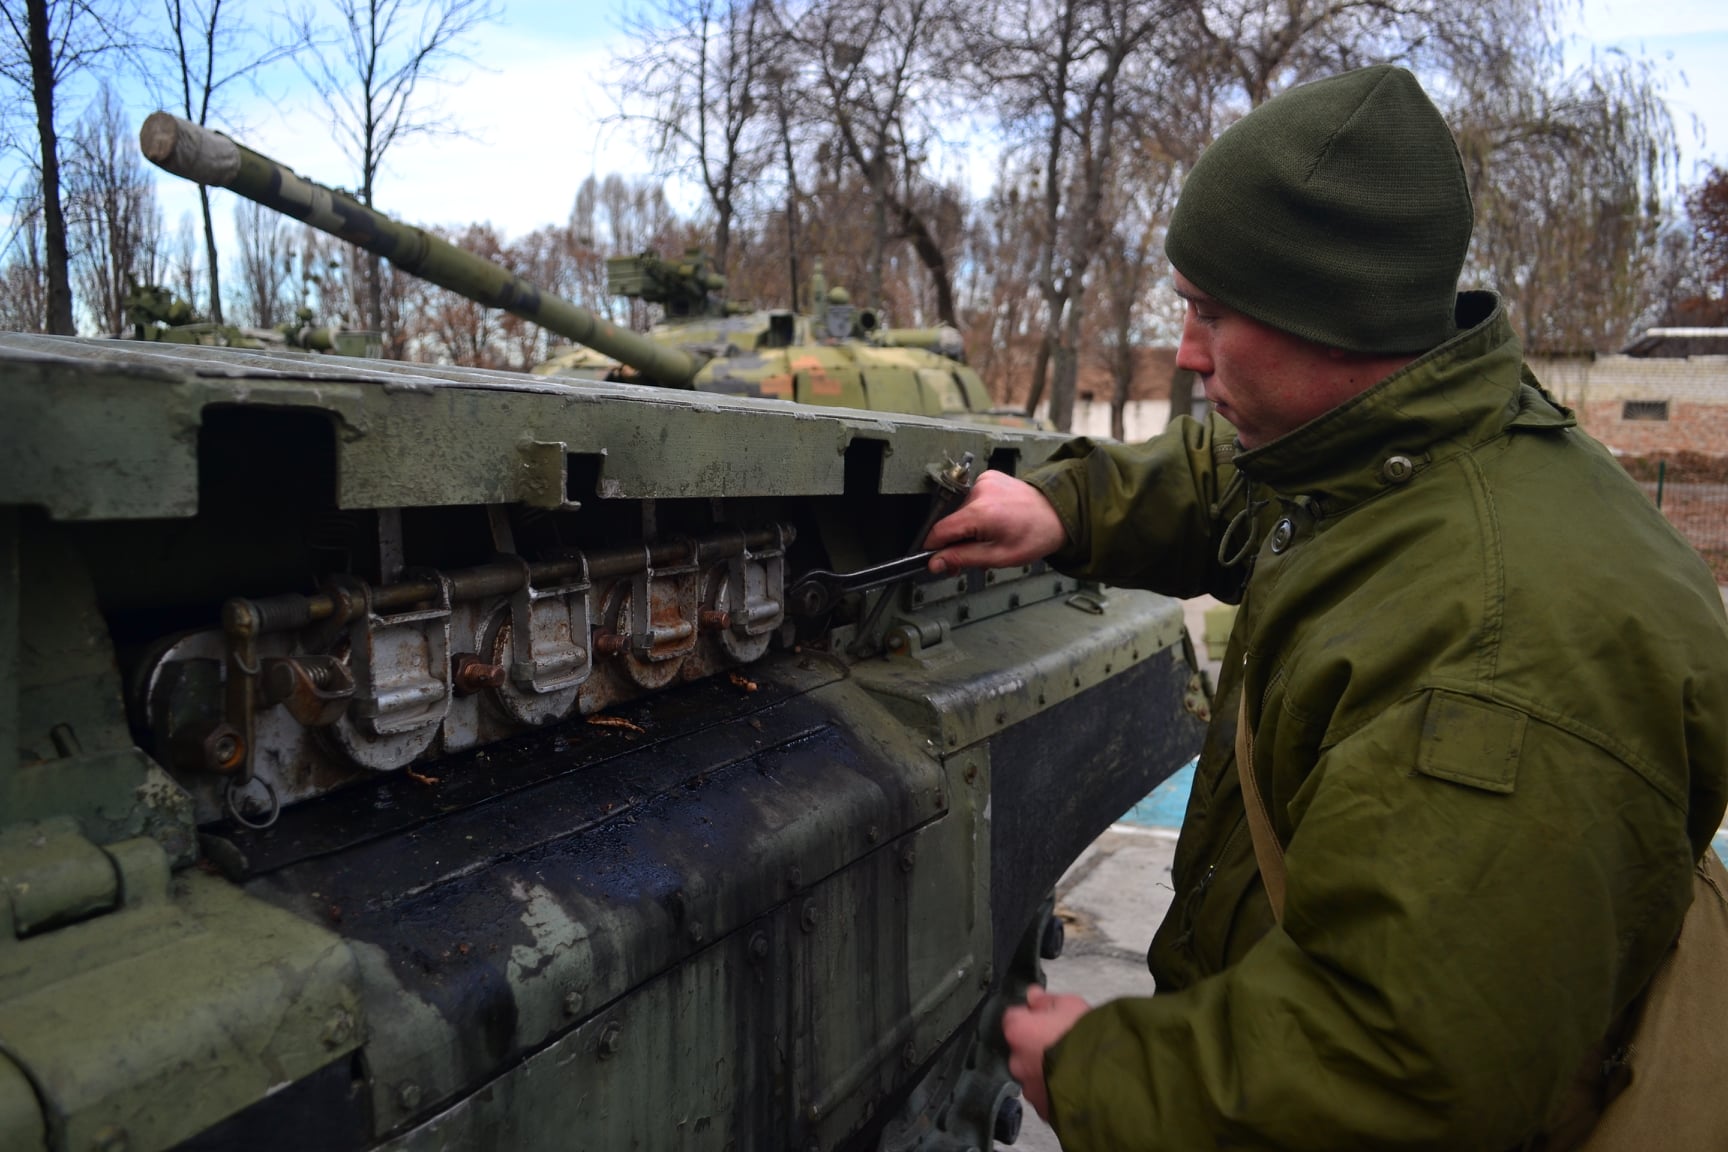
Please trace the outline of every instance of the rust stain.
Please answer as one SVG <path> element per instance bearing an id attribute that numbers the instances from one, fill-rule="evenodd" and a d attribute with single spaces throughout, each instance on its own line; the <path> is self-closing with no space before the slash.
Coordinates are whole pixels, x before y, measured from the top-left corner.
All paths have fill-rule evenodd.
<path id="1" fill-rule="evenodd" d="M 407 768 L 405 771 L 408 778 L 416 783 L 427 786 L 435 785 L 440 782 L 440 778 L 436 776 L 420 773 L 411 768 Z"/>
<path id="2" fill-rule="evenodd" d="M 754 681 L 737 672 L 730 672 L 728 678 L 731 684 L 747 693 L 753 693 L 758 691 L 759 685 Z"/>
<path id="3" fill-rule="evenodd" d="M 646 734 L 646 729 L 625 718 L 600 715 L 595 715 L 587 718 L 587 723 L 596 727 L 621 729 L 640 734 Z"/>

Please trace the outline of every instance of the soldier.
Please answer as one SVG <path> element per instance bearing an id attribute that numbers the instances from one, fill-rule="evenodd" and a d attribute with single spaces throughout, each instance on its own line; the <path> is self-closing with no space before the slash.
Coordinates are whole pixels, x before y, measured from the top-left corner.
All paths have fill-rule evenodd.
<path id="1" fill-rule="evenodd" d="M 1186 597 L 1206 593 L 1241 604 L 1174 863 L 1175 901 L 1148 954 L 1157 994 L 1098 1005 L 1037 989 L 1003 1021 L 1015 1076 L 1069 1149 L 1559 1148 L 1576 1142 L 1611 1093 L 1632 1006 L 1673 942 L 1691 898 L 1691 870 L 1723 817 L 1728 749 L 1728 627 L 1713 576 L 1610 457 L 1529 374 L 1506 313 L 1492 293 L 1456 292 L 1473 214 L 1456 143 L 1411 74 L 1382 65 L 1281 94 L 1227 130 L 1192 170 L 1172 219 L 1166 247 L 1187 312 L 1177 364 L 1197 371 L 1216 414 L 1134 447 L 1076 440 L 1024 480 L 986 472 L 965 506 L 932 530 L 933 568 L 1019 565 L 1044 555 L 1063 571 Z"/>

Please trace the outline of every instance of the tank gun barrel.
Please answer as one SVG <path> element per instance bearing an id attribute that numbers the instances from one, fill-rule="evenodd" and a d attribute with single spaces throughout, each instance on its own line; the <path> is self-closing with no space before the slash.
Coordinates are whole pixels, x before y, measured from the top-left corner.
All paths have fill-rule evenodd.
<path id="1" fill-rule="evenodd" d="M 499 265 L 378 212 L 343 193 L 304 179 L 286 166 L 199 125 L 160 111 L 150 114 L 139 133 L 144 156 L 167 171 L 200 184 L 224 188 L 390 260 L 395 267 L 490 307 L 497 307 L 618 360 L 663 385 L 689 388 L 702 363 L 687 352 L 652 341 L 559 297 L 548 294 Z"/>

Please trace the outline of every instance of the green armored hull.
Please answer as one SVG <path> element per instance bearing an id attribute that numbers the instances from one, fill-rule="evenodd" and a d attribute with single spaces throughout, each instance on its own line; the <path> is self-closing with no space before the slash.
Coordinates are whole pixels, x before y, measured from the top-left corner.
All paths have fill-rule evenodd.
<path id="1" fill-rule="evenodd" d="M 0 1078 L 0 1147 L 11 1149 L 981 1149 L 1012 1127 L 1016 1103 L 992 1037 L 1002 1002 L 1035 977 L 1051 887 L 1098 831 L 1196 751 L 1205 704 L 1177 604 L 1151 595 L 1085 587 L 1040 567 L 915 579 L 803 616 L 789 591 L 802 573 L 859 569 L 908 552 L 932 509 L 931 474 L 968 455 L 1010 471 L 1037 463 L 1059 442 L 1038 432 L 620 385 L 219 349 L 0 335 Z"/>

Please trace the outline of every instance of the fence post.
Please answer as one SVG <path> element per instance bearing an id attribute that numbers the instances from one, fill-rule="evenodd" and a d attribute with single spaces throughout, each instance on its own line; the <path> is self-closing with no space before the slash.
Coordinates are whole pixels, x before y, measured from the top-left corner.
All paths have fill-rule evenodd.
<path id="1" fill-rule="evenodd" d="M 1660 460 L 1658 464 L 1658 476 L 1656 490 L 1655 502 L 1658 509 L 1662 509 L 1665 482 L 1666 460 Z"/>

